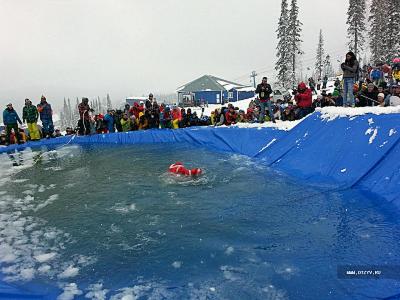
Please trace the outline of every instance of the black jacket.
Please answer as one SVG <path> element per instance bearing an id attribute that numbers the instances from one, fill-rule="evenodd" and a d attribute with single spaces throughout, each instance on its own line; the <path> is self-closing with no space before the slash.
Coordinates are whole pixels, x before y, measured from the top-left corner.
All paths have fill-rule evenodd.
<path id="1" fill-rule="evenodd" d="M 258 85 L 255 92 L 258 94 L 259 94 L 259 99 L 264 101 L 269 100 L 270 96 L 273 92 L 271 87 L 270 84 L 262 85 L 264 84 L 258 84 Z"/>

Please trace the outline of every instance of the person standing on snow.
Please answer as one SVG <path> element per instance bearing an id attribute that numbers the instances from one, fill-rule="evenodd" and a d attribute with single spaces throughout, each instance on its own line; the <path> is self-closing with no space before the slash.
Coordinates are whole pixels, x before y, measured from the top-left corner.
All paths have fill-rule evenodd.
<path id="1" fill-rule="evenodd" d="M 26 122 L 28 127 L 30 139 L 33 141 L 40 140 L 40 133 L 37 124 L 37 122 L 39 115 L 37 108 L 33 105 L 31 101 L 27 98 L 26 100 L 25 98 L 25 105 L 23 109 L 23 120 L 24 124 Z"/>
<path id="2" fill-rule="evenodd" d="M 266 108 L 268 108 L 270 117 L 273 123 L 277 123 L 275 121 L 274 115 L 272 110 L 271 99 L 270 97 L 273 92 L 271 86 L 267 82 L 267 77 L 263 77 L 262 82 L 263 83 L 258 84 L 258 85 L 255 92 L 257 94 L 259 94 L 260 106 L 261 111 L 259 121 L 260 123 L 264 123 L 265 117 L 265 112 Z"/>
<path id="3" fill-rule="evenodd" d="M 326 74 L 323 78 L 323 84 L 322 89 L 326 89 L 327 87 L 328 80 L 328 76 Z"/>
<path id="4" fill-rule="evenodd" d="M 145 102 L 145 106 L 146 110 L 152 110 L 153 105 L 154 97 L 152 93 L 150 93 L 147 100 Z"/>
<path id="5" fill-rule="evenodd" d="M 47 101 L 45 97 L 46 96 L 41 96 L 41 101 L 37 106 L 38 111 L 40 115 L 40 118 L 42 122 L 42 136 L 48 138 L 52 137 L 52 136 L 54 132 L 54 128 L 52 116 L 52 110 L 51 106 Z"/>
<path id="6" fill-rule="evenodd" d="M 10 103 L 8 104 L 7 104 L 6 108 L 3 112 L 3 122 L 6 128 L 6 139 L 8 144 L 12 144 L 11 136 L 12 130 L 13 130 L 17 140 L 18 144 L 20 144 L 21 140 L 18 127 L 18 123 L 22 125 L 22 123 L 17 113 L 14 109 L 12 104 Z"/>
<path id="7" fill-rule="evenodd" d="M 355 81 L 358 73 L 359 64 L 354 53 L 350 51 L 346 55 L 345 63 L 344 61 L 341 65 L 341 69 L 343 70 L 343 82 L 344 80 L 343 89 L 344 93 L 343 100 L 343 104 L 346 108 L 348 106 L 355 107 L 354 96 L 353 90 Z"/>
<path id="8" fill-rule="evenodd" d="M 78 105 L 78 109 L 80 118 L 78 122 L 79 134 L 80 135 L 89 135 L 91 130 L 90 117 L 89 113 L 91 109 L 88 103 L 89 99 L 84 97 L 83 99 L 82 97 L 82 102 Z"/>

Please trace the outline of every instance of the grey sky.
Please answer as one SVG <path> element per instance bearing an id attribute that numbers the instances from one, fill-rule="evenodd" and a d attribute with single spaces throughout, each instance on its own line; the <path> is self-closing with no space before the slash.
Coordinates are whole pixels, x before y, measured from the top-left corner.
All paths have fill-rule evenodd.
<path id="1" fill-rule="evenodd" d="M 174 92 L 177 87 L 204 74 L 210 74 L 248 84 L 248 75 L 253 69 L 263 71 L 272 77 L 275 58 L 276 36 L 275 32 L 280 12 L 280 0 L 85 0 L 0 0 L 0 67 L 1 73 L 0 100 L 1 108 L 10 100 L 17 104 L 27 96 L 37 103 L 42 94 L 46 95 L 50 102 L 59 107 L 64 97 L 102 97 L 109 93 L 113 101 L 118 102 L 129 96 L 141 96 L 149 92 L 162 93 Z M 303 34 L 304 66 L 313 66 L 319 30 L 323 29 L 326 50 L 335 58 L 342 58 L 346 50 L 346 13 L 348 0 L 299 0 L 300 18 L 303 23 Z"/>

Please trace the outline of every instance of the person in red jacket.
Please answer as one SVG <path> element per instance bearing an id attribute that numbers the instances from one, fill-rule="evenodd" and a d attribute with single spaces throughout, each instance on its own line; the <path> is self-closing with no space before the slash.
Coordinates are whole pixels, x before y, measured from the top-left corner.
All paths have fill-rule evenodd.
<path id="1" fill-rule="evenodd" d="M 238 116 L 233 106 L 230 106 L 226 113 L 225 114 L 225 124 L 229 126 L 237 123 L 237 118 Z"/>
<path id="2" fill-rule="evenodd" d="M 295 95 L 295 100 L 297 104 L 296 115 L 296 119 L 300 119 L 312 112 L 312 93 L 311 89 L 307 88 L 306 83 L 302 82 L 298 85 L 298 89 Z"/>

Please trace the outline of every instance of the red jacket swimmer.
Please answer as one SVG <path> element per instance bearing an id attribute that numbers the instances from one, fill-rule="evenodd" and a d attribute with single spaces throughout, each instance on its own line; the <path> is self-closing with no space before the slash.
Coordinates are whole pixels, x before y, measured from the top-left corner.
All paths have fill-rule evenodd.
<path id="1" fill-rule="evenodd" d="M 177 174 L 179 174 L 187 176 L 198 176 L 202 174 L 202 170 L 200 168 L 196 168 L 189 170 L 185 168 L 181 162 L 177 162 L 174 164 L 170 165 L 169 170 L 169 172 Z"/>

